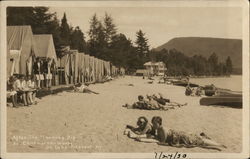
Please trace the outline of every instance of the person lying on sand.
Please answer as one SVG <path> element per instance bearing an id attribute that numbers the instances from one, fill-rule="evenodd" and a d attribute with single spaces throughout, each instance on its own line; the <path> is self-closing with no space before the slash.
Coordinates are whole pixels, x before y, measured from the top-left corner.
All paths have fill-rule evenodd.
<path id="1" fill-rule="evenodd" d="M 226 148 L 227 147 L 223 145 L 214 141 L 210 138 L 204 133 L 203 132 L 198 135 L 196 134 L 189 134 L 185 132 L 181 131 L 176 131 L 171 129 L 167 129 L 162 126 L 162 118 L 158 116 L 154 116 L 151 121 L 153 126 L 153 128 L 157 133 L 153 136 L 155 136 L 155 139 L 151 139 L 139 138 L 135 139 L 138 141 L 145 142 L 150 142 L 150 143 L 154 142 L 160 145 L 169 146 L 180 147 L 184 147 L 189 148 L 198 147 L 210 149 L 213 149 L 221 151 L 222 148 Z"/>
<path id="2" fill-rule="evenodd" d="M 139 95 L 138 98 L 138 102 L 135 102 L 135 103 L 131 105 L 127 104 L 123 105 L 123 107 L 127 107 L 129 109 L 137 109 L 154 110 L 163 110 L 174 109 L 175 106 L 181 107 L 179 106 L 188 105 L 186 104 L 181 104 L 173 102 L 172 102 L 168 104 L 164 103 L 166 104 L 164 105 L 160 103 L 153 99 L 157 97 L 147 96 L 147 99 L 149 100 L 144 100 L 144 97 L 141 95 Z M 162 100 L 164 100 L 163 98 Z"/>
<path id="3" fill-rule="evenodd" d="M 106 77 L 105 75 L 104 81 L 109 81 L 114 79 L 110 76 L 108 75 L 107 75 Z"/>
<path id="4" fill-rule="evenodd" d="M 161 107 L 168 108 L 173 108 L 177 106 L 179 107 L 184 106 L 188 105 L 187 104 L 187 103 L 182 104 L 175 102 L 171 102 L 170 99 L 164 98 L 162 94 L 160 93 L 158 93 L 159 97 L 158 96 L 154 94 L 151 96 L 153 100 L 157 101 L 158 103 L 159 104 L 163 106 Z"/>
<path id="5" fill-rule="evenodd" d="M 148 105 L 147 102 L 148 101 L 145 101 L 143 96 L 141 95 L 138 96 L 138 101 L 131 105 L 127 104 L 123 105 L 123 107 L 127 107 L 129 109 L 147 109 L 148 106 L 146 105 Z"/>
<path id="6" fill-rule="evenodd" d="M 77 84 L 73 86 L 74 90 L 74 92 L 86 93 L 90 93 L 99 94 L 99 93 L 93 91 L 88 88 L 88 84 L 80 83 L 78 84 Z"/>
<path id="7" fill-rule="evenodd" d="M 142 116 L 140 117 L 139 117 L 137 122 L 137 126 L 136 128 L 130 125 L 127 125 L 125 131 L 124 130 L 124 135 L 126 135 L 131 138 L 135 139 L 136 138 L 149 138 L 156 133 L 152 130 L 154 130 L 152 126 L 148 121 L 146 117 Z"/>
<path id="8" fill-rule="evenodd" d="M 123 105 L 123 107 L 127 107 L 129 109 L 137 109 L 152 110 L 161 110 L 159 109 L 165 110 L 163 109 L 165 108 L 160 105 L 150 97 L 147 99 L 149 99 L 148 101 L 143 99 L 145 98 L 141 95 L 138 96 L 138 101 L 131 105 L 127 104 Z"/>
<path id="9" fill-rule="evenodd" d="M 155 100 L 154 100 L 152 96 L 147 96 L 148 100 L 148 109 L 151 110 L 167 110 L 171 107 L 166 107 L 163 105 L 159 103 Z"/>

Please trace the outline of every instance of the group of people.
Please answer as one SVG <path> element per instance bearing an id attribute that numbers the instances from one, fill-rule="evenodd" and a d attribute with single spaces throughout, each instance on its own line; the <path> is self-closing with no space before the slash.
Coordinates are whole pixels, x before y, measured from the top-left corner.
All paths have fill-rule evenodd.
<path id="1" fill-rule="evenodd" d="M 161 93 L 158 93 L 158 96 L 154 94 L 152 95 L 147 95 L 147 99 L 146 101 L 142 95 L 139 95 L 138 97 L 138 101 L 132 104 L 133 105 L 126 104 L 122 106 L 125 107 L 129 109 L 137 109 L 154 110 L 163 110 L 174 109 L 175 107 L 179 107 L 187 105 L 187 103 L 183 104 L 182 104 L 175 102 L 170 101 L 170 99 L 167 99 L 163 97 Z"/>
<path id="2" fill-rule="evenodd" d="M 196 88 L 192 88 L 188 85 L 186 86 L 185 95 L 188 96 L 199 96 L 199 97 L 203 95 L 204 95 L 204 93 L 202 87 L 200 86 Z"/>
<path id="3" fill-rule="evenodd" d="M 55 61 L 49 58 L 44 59 L 38 58 L 36 58 L 34 62 L 34 66 L 33 69 L 36 79 L 37 83 L 37 87 L 40 88 L 41 88 L 45 87 L 50 88 L 52 84 L 52 71 L 53 73 L 56 69 Z"/>
<path id="4" fill-rule="evenodd" d="M 222 148 L 226 148 L 227 147 L 223 145 L 214 141 L 203 132 L 199 134 L 186 133 L 186 132 L 169 129 L 163 127 L 162 118 L 159 116 L 154 116 L 152 119 L 150 124 L 148 120 L 146 117 L 143 116 L 138 118 L 137 125 L 136 127 L 130 126 L 132 125 L 127 125 L 125 129 L 124 134 L 131 138 L 141 142 L 154 143 L 161 145 L 179 147 L 188 147 L 186 148 L 198 147 L 210 149 L 215 149 L 221 151 Z"/>
<path id="5" fill-rule="evenodd" d="M 7 81 L 7 99 L 8 97 L 11 101 L 14 108 L 16 108 L 20 106 L 27 106 L 35 104 L 37 104 L 36 97 L 37 88 L 34 77 L 22 75 L 13 75 L 15 76 L 10 76 L 8 80 Z"/>

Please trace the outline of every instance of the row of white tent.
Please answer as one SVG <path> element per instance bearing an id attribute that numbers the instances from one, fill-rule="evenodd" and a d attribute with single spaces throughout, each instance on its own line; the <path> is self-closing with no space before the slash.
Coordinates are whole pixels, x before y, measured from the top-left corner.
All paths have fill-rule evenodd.
<path id="1" fill-rule="evenodd" d="M 118 68 L 112 65 L 110 62 L 102 60 L 86 54 L 82 53 L 80 53 L 76 50 L 70 50 L 69 53 L 62 57 L 62 58 L 58 59 L 57 66 L 60 68 L 65 68 L 63 69 L 64 71 L 65 83 L 71 83 L 67 81 L 69 77 L 73 78 L 73 82 L 75 83 L 88 82 L 101 82 L 108 76 L 114 76 L 119 75 L 117 74 L 124 75 L 125 73 L 125 69 L 123 68 Z"/>
<path id="2" fill-rule="evenodd" d="M 119 74 L 125 74 L 125 68 L 118 68 L 112 65 L 110 62 L 95 58 L 95 57 L 82 53 L 80 53 L 76 50 L 71 50 L 64 56 L 60 59 L 57 58 L 52 35 L 50 34 L 44 34 L 34 35 L 32 32 L 31 26 L 7 26 L 7 71 L 8 77 L 14 74 L 26 74 L 33 75 L 33 62 L 34 57 L 48 58 L 53 59 L 56 63 L 57 67 L 63 68 L 65 81 L 70 77 L 73 77 L 75 81 L 81 82 L 86 81 L 100 81 L 106 76 L 113 76 Z"/>
<path id="3" fill-rule="evenodd" d="M 49 58 L 54 59 L 52 60 L 57 60 L 57 58 L 53 41 L 53 38 L 51 34 L 43 34 L 33 35 L 31 28 L 31 26 L 7 26 L 7 75 L 10 76 L 14 74 L 22 74 L 27 75 L 27 74 L 31 75 L 33 71 L 33 67 L 34 57 Z"/>

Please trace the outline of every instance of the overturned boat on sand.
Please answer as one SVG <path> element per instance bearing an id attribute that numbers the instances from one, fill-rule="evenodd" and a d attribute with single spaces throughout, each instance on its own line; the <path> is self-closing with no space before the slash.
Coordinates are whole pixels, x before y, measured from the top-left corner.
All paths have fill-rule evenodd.
<path id="1" fill-rule="evenodd" d="M 216 95 L 205 97 L 201 98 L 200 101 L 200 105 L 214 105 L 227 106 L 239 108 L 242 108 L 242 92 L 233 91 L 229 90 L 220 90 L 216 92 Z"/>
<path id="2" fill-rule="evenodd" d="M 173 85 L 186 87 L 189 83 L 190 88 L 191 87 L 197 87 L 200 85 L 192 83 L 191 83 L 187 81 L 183 80 L 174 80 L 176 81 L 172 81 Z"/>

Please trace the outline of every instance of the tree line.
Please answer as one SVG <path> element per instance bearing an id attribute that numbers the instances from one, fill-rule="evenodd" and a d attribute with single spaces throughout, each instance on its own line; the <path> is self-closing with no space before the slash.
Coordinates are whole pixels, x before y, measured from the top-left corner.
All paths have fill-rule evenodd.
<path id="1" fill-rule="evenodd" d="M 163 49 L 160 51 L 151 50 L 150 55 L 150 59 L 154 61 L 162 61 L 166 64 L 167 70 L 168 68 L 167 74 L 171 76 L 185 76 L 189 75 L 200 76 L 221 76 L 228 75 L 232 74 L 233 68 L 232 60 L 231 59 L 229 55 L 226 60 L 224 62 L 220 62 L 216 53 L 212 53 L 208 58 L 206 58 L 201 55 L 195 55 L 191 57 L 189 57 L 185 55 L 181 52 L 175 49 L 165 50 L 167 49 Z"/>
<path id="2" fill-rule="evenodd" d="M 138 69 L 142 69 L 144 68 L 143 64 L 148 61 L 163 61 L 166 65 L 168 69 L 167 74 L 172 75 L 227 75 L 232 73 L 232 68 L 233 68 L 231 60 L 229 56 L 224 63 L 218 62 L 218 56 L 214 53 L 207 59 L 200 55 L 196 55 L 192 57 L 188 57 L 179 51 L 174 49 L 157 51 L 149 49 L 149 42 L 144 32 L 140 29 L 135 33 L 136 39 L 134 42 L 121 33 L 118 33 L 117 28 L 112 17 L 107 13 L 100 19 L 95 13 L 90 19 L 90 27 L 87 33 L 88 39 L 86 41 L 86 36 L 82 31 L 79 26 L 74 27 L 68 24 L 66 13 L 65 12 L 61 20 L 58 19 L 56 13 L 51 13 L 48 7 L 7 7 L 7 25 L 31 25 L 34 34 L 52 34 L 58 58 L 59 57 L 63 56 L 60 51 L 62 46 L 70 46 L 71 49 L 75 49 L 90 55 L 110 62 L 119 67 L 124 67 L 129 72 L 134 72 Z"/>
<path id="3" fill-rule="evenodd" d="M 59 57 L 63 56 L 60 51 L 62 46 L 70 46 L 71 49 L 76 49 L 80 52 L 83 52 L 92 56 L 105 60 L 112 62 L 115 65 L 119 67 L 123 67 L 127 70 L 132 72 L 139 68 L 143 68 L 143 64 L 146 60 L 145 61 L 146 56 L 149 51 L 148 39 L 146 39 L 145 34 L 140 30 L 135 33 L 137 38 L 134 45 L 131 40 L 121 33 L 117 33 L 117 27 L 114 23 L 113 18 L 107 12 L 102 19 L 98 19 L 97 15 L 95 13 L 90 19 L 90 28 L 87 33 L 87 36 L 89 36 L 89 40 L 86 40 L 86 36 L 82 31 L 79 26 L 74 27 L 69 25 L 67 19 L 66 13 L 65 12 L 61 20 L 58 19 L 56 13 L 51 13 L 48 7 L 7 7 L 7 25 L 31 25 L 34 34 L 52 34 L 58 58 Z"/>

